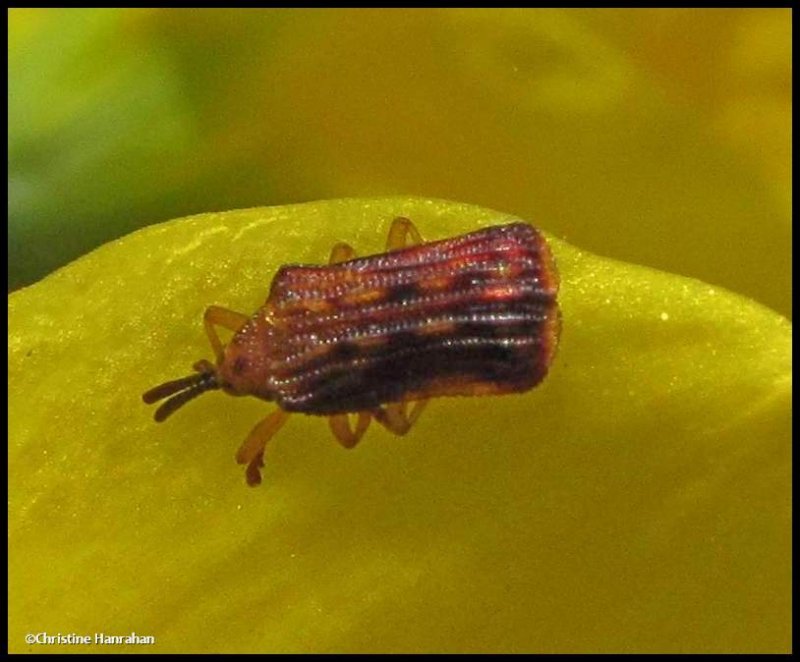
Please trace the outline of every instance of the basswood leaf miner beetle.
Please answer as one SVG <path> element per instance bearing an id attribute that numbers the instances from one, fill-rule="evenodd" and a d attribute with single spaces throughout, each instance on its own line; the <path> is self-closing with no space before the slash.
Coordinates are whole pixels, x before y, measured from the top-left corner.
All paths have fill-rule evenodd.
<path id="1" fill-rule="evenodd" d="M 248 485 L 260 484 L 265 445 L 293 412 L 328 416 L 333 435 L 348 449 L 357 444 L 373 419 L 398 436 L 409 431 L 430 397 L 492 395 L 521 392 L 531 389 L 545 377 L 555 354 L 560 331 L 560 313 L 556 298 L 560 279 L 544 235 L 527 223 L 515 222 L 483 229 L 458 237 L 425 243 L 410 219 L 396 218 L 391 225 L 385 253 L 357 258 L 351 246 L 340 242 L 333 249 L 327 266 L 287 265 L 278 269 L 265 304 L 251 317 L 214 305 L 204 315 L 205 328 L 216 357 L 216 365 L 204 359 L 193 365 L 197 374 L 159 385 L 142 395 L 148 405 L 163 400 L 153 416 L 160 423 L 190 400 L 207 391 L 220 389 L 231 395 L 249 395 L 278 404 L 278 409 L 254 427 L 237 452 L 237 462 L 245 465 Z M 215 330 L 218 325 L 234 332 L 232 339 L 224 346 Z M 351 426 L 348 414 L 356 414 L 355 426 Z"/>

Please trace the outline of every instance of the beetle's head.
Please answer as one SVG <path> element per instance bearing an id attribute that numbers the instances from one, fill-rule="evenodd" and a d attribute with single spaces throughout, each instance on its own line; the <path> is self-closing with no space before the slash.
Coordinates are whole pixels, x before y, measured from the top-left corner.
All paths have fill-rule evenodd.
<path id="1" fill-rule="evenodd" d="M 212 390 L 223 388 L 224 384 L 220 382 L 216 367 L 206 360 L 200 360 L 193 366 L 197 374 L 164 383 L 144 393 L 142 397 L 145 403 L 150 404 L 166 399 L 155 412 L 154 417 L 157 422 L 162 422 L 179 408 L 202 393 Z"/>

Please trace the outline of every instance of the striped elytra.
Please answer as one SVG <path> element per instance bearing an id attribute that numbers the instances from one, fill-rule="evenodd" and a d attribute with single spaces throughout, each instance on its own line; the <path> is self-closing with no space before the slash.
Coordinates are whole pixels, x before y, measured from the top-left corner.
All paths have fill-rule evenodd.
<path id="1" fill-rule="evenodd" d="M 559 277 L 544 235 L 527 223 L 515 222 L 479 230 L 459 237 L 396 248 L 383 253 L 320 266 L 290 265 L 278 269 L 265 304 L 250 318 L 212 306 L 206 316 L 206 327 L 218 357 L 216 367 L 206 361 L 196 364 L 197 375 L 161 385 L 145 394 L 146 403 L 172 396 L 159 408 L 158 421 L 201 392 L 218 388 L 235 395 L 250 395 L 276 403 L 282 411 L 331 416 L 331 426 L 340 442 L 354 446 L 371 418 L 402 435 L 413 421 L 406 415 L 404 403 L 442 396 L 493 395 L 526 391 L 537 385 L 546 375 L 557 348 L 561 322 L 557 299 Z M 250 438 L 244 444 L 262 449 L 252 457 L 238 458 L 249 462 L 248 483 L 258 483 L 263 444 Z M 398 237 L 419 236 L 408 219 L 397 219 L 390 234 L 389 246 Z M 231 341 L 223 348 L 212 327 L 215 323 L 235 330 Z M 356 432 L 350 430 L 344 413 L 360 413 Z"/>

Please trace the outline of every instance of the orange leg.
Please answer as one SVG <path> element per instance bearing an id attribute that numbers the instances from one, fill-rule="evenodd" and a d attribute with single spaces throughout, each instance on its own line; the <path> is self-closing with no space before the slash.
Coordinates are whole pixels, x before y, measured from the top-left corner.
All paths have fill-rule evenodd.
<path id="1" fill-rule="evenodd" d="M 399 217 L 394 219 L 390 228 L 386 244 L 386 252 L 403 248 L 409 246 L 423 243 L 422 237 L 412 221 L 404 217 Z"/>
<path id="2" fill-rule="evenodd" d="M 350 260 L 356 257 L 354 249 L 350 245 L 340 241 L 339 243 L 335 244 L 331 252 L 329 260 L 329 264 L 334 264 Z"/>
<path id="3" fill-rule="evenodd" d="M 371 414 L 368 412 L 359 412 L 355 430 L 351 429 L 348 414 L 344 414 L 334 415 L 329 417 L 329 425 L 335 437 L 344 447 L 349 449 L 355 447 L 360 440 L 367 429 L 371 420 Z"/>
<path id="4" fill-rule="evenodd" d="M 427 403 L 427 400 L 416 400 L 413 405 L 409 413 L 405 412 L 409 403 L 405 401 L 397 403 L 392 403 L 382 408 L 379 408 L 373 411 L 373 415 L 376 421 L 382 425 L 388 430 L 399 436 L 405 435 L 415 423 Z"/>
<path id="5" fill-rule="evenodd" d="M 248 485 L 255 486 L 261 483 L 261 476 L 260 469 L 264 466 L 263 459 L 266 444 L 278 431 L 284 424 L 290 415 L 286 412 L 278 409 L 258 423 L 250 432 L 238 450 L 236 456 L 237 464 L 247 464 L 246 477 Z"/>
<path id="6" fill-rule="evenodd" d="M 223 345 L 214 327 L 219 326 L 230 330 L 234 332 L 238 331 L 248 320 L 248 316 L 219 306 L 209 306 L 204 313 L 204 326 L 218 363 L 222 361 L 224 349 Z"/>

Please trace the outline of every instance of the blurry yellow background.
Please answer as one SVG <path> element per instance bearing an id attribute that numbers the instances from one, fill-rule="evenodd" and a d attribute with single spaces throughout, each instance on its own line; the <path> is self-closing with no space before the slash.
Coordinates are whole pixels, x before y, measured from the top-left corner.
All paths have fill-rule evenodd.
<path id="1" fill-rule="evenodd" d="M 790 316 L 790 234 L 791 30 L 789 10 L 60 10 L 11 10 L 9 28 L 9 275 L 11 288 L 28 283 L 87 250 L 137 227 L 191 213 L 359 195 L 390 194 L 424 195 L 469 202 L 517 214 L 587 250 L 724 285 Z"/>
<path id="2" fill-rule="evenodd" d="M 190 213 L 351 196 L 403 195 L 211 214 L 152 227 L 110 243 L 9 299 L 9 648 L 13 651 L 79 651 L 79 647 L 24 646 L 25 632 L 153 634 L 156 647 L 92 648 L 105 652 L 510 651 L 786 652 L 791 649 L 791 372 L 790 13 L 786 10 L 214 10 L 11 10 L 9 38 L 9 275 L 11 288 L 34 281 L 59 265 L 135 228 Z M 361 254 L 379 250 L 392 215 L 409 214 L 430 239 L 498 222 L 498 212 L 529 219 L 549 234 L 561 273 L 564 332 L 554 368 L 542 387 L 520 397 L 433 401 L 413 433 L 400 440 L 374 429 L 353 453 L 341 450 L 319 418 L 295 416 L 269 450 L 263 487 L 247 490 L 232 454 L 244 434 L 268 409 L 261 402 L 212 394 L 159 427 L 138 397 L 145 388 L 181 374 L 209 352 L 200 320 L 204 306 L 215 303 L 250 312 L 263 300 L 271 273 L 284 261 L 323 261 L 335 240 L 350 241 Z M 481 207 L 404 196 L 413 194 L 476 203 Z"/>

